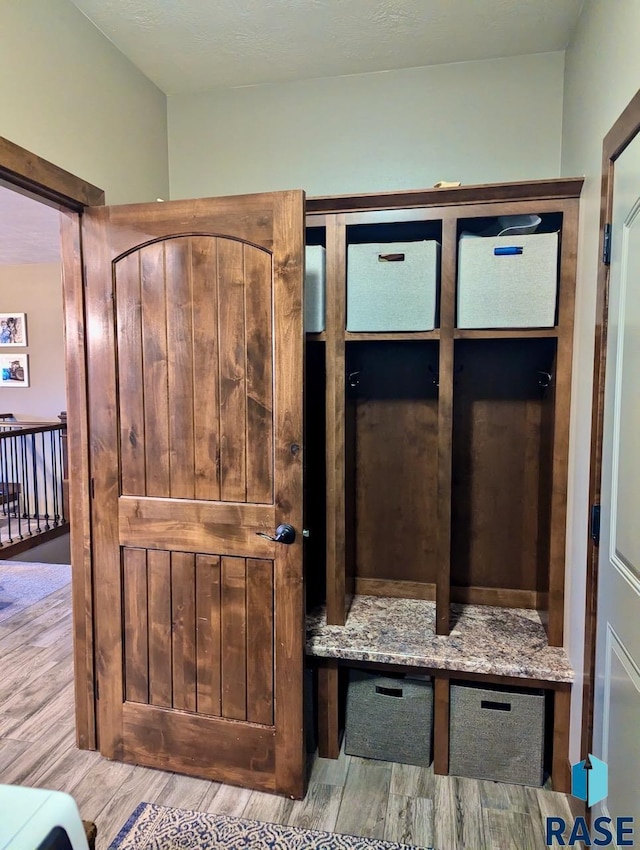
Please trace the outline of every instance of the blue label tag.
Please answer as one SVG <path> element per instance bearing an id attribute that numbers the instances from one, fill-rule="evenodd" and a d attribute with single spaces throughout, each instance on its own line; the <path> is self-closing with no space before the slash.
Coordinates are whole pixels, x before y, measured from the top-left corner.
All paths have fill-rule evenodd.
<path id="1" fill-rule="evenodd" d="M 494 247 L 494 255 L 499 256 L 504 256 L 519 255 L 523 253 L 523 247 L 517 246 L 506 246 L 502 247 Z"/>

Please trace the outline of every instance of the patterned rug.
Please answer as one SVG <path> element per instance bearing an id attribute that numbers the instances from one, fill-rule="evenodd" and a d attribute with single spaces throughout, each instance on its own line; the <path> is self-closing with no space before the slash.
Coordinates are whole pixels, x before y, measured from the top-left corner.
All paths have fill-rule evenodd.
<path id="1" fill-rule="evenodd" d="M 59 589 L 71 581 L 71 569 L 69 565 L 37 563 L 0 560 L 0 622 L 7 620 L 24 609 Z"/>
<path id="2" fill-rule="evenodd" d="M 402 850 L 412 850 L 408 846 L 375 839 L 323 832 L 214 814 L 210 814 L 165 807 L 148 803 L 141 803 L 131 816 L 108 850 Z"/>

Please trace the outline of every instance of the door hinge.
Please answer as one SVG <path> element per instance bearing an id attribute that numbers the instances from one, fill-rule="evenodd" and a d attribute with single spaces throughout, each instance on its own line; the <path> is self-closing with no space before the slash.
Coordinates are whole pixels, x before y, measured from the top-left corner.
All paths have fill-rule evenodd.
<path id="1" fill-rule="evenodd" d="M 604 227 L 603 244 L 603 251 L 602 260 L 603 264 L 609 266 L 611 261 L 611 239 L 612 235 L 611 230 L 611 224 L 607 223 Z"/>
<path id="2" fill-rule="evenodd" d="M 597 546 L 599 546 L 600 538 L 601 512 L 601 508 L 600 504 L 594 504 L 591 508 L 590 531 L 590 536 L 593 542 Z"/>

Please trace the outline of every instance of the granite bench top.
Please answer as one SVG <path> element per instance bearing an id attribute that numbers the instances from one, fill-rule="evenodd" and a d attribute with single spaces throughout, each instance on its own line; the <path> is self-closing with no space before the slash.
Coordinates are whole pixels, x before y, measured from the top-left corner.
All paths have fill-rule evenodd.
<path id="1" fill-rule="evenodd" d="M 401 665 L 565 683 L 573 682 L 574 674 L 564 648 L 547 646 L 547 636 L 538 612 L 533 610 L 474 605 L 451 605 L 451 632 L 449 636 L 435 635 L 435 603 L 416 599 L 402 599 L 359 595 L 354 597 L 345 626 L 327 626 L 325 607 L 316 609 L 307 616 L 307 652 L 310 656 Z"/>

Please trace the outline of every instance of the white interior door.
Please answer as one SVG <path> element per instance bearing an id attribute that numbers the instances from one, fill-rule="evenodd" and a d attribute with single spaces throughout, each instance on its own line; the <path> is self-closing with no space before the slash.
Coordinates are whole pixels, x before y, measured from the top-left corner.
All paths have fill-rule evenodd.
<path id="1" fill-rule="evenodd" d="M 594 715 L 594 750 L 609 766 L 609 795 L 602 807 L 612 817 L 640 817 L 640 786 L 638 782 L 640 703 L 640 139 L 639 135 L 625 150 L 615 164 L 605 404 L 603 447 L 602 516 L 600 545 L 596 681 Z"/>

